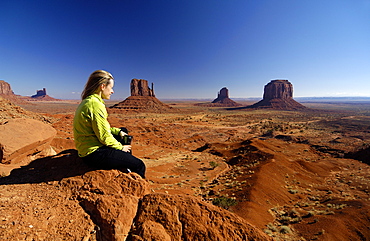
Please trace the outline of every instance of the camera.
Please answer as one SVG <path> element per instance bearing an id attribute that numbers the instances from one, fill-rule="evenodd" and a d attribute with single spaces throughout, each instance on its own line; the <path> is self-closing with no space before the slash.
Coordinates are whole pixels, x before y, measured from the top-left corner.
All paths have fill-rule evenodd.
<path id="1" fill-rule="evenodd" d="M 122 137 L 120 141 L 122 144 L 123 145 L 131 145 L 131 142 L 133 138 L 133 136 L 129 135 L 126 135 L 122 136 Z"/>
<path id="2" fill-rule="evenodd" d="M 119 134 L 115 135 L 113 135 L 115 139 L 123 145 L 131 145 L 131 144 L 133 137 L 134 136 L 128 135 L 124 135 L 122 136 Z M 128 130 L 126 128 L 122 127 L 121 126 L 120 130 L 125 133 L 128 133 Z"/>

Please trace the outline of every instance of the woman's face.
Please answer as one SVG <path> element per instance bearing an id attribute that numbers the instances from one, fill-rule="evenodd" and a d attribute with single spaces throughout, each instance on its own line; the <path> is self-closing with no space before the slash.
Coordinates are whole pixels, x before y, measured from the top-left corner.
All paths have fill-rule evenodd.
<path id="1" fill-rule="evenodd" d="M 108 84 L 103 84 L 101 89 L 102 89 L 101 95 L 103 99 L 105 99 L 109 100 L 111 95 L 114 93 L 113 88 L 114 84 L 114 80 L 112 79 L 111 79 Z"/>

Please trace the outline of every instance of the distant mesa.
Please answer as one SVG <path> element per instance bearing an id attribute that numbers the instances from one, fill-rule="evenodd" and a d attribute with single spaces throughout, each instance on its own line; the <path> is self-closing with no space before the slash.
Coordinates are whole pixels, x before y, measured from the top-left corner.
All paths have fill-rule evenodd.
<path id="1" fill-rule="evenodd" d="M 265 84 L 263 99 L 260 101 L 250 106 L 244 107 L 245 108 L 253 108 L 260 109 L 264 108 L 268 109 L 291 110 L 302 109 L 307 108 L 301 104 L 297 102 L 293 99 L 293 87 L 291 83 L 287 80 L 273 80 L 266 85 Z"/>
<path id="2" fill-rule="evenodd" d="M 48 95 L 46 93 L 46 88 L 41 89 L 43 90 L 38 90 L 36 91 L 36 95 L 30 96 L 33 98 L 35 98 L 44 96 Z"/>
<path id="3" fill-rule="evenodd" d="M 9 100 L 14 103 L 25 103 L 25 101 L 35 101 L 39 100 L 46 101 L 57 101 L 60 99 L 51 98 L 53 97 L 48 96 L 46 92 L 46 88 L 41 89 L 43 90 L 38 90 L 36 91 L 36 95 L 30 96 L 32 97 L 27 96 L 15 95 L 9 83 L 5 82 L 4 80 L 0 80 L 0 96 L 4 98 Z"/>
<path id="4" fill-rule="evenodd" d="M 41 89 L 43 90 L 37 90 L 35 95 L 32 95 L 30 100 L 32 101 L 36 100 L 49 101 L 57 101 L 60 99 L 56 99 L 47 95 L 46 88 Z"/>
<path id="5" fill-rule="evenodd" d="M 195 104 L 199 106 L 216 107 L 233 107 L 242 106 L 242 105 L 234 101 L 229 98 L 229 90 L 225 87 L 223 87 L 218 93 L 218 97 L 215 99 L 210 103 L 203 103 Z"/>
<path id="6" fill-rule="evenodd" d="M 162 112 L 167 111 L 173 109 L 173 108 L 163 103 L 156 98 L 154 92 L 154 86 L 153 82 L 150 89 L 147 80 L 141 79 L 132 79 L 130 86 L 131 91 L 131 95 L 123 101 L 116 104 L 109 108 L 114 111 L 119 110 L 143 111 L 154 112 Z"/>

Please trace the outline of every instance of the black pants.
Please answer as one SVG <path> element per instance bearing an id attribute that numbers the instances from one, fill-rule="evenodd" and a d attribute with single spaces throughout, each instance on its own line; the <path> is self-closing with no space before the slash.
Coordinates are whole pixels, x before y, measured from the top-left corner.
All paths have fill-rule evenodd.
<path id="1" fill-rule="evenodd" d="M 128 169 L 133 172 L 137 173 L 143 178 L 145 178 L 146 167 L 144 163 L 141 159 L 137 158 L 130 153 L 119 150 L 105 146 L 98 149 L 92 153 L 82 159 L 89 165 L 91 165 L 97 168 L 104 169 L 117 169 L 119 170 Z"/>

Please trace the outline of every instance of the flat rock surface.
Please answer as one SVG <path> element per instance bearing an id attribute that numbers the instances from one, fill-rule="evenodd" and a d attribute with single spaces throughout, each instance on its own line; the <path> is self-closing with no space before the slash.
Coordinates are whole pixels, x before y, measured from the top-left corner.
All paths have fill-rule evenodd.
<path id="1" fill-rule="evenodd" d="M 0 148 L 1 146 L 0 157 L 1 163 L 16 163 L 21 161 L 25 157 L 41 151 L 49 146 L 50 142 L 52 141 L 56 134 L 56 130 L 51 126 L 39 121 L 30 119 L 13 119 L 6 122 L 2 125 L 0 125 Z"/>

